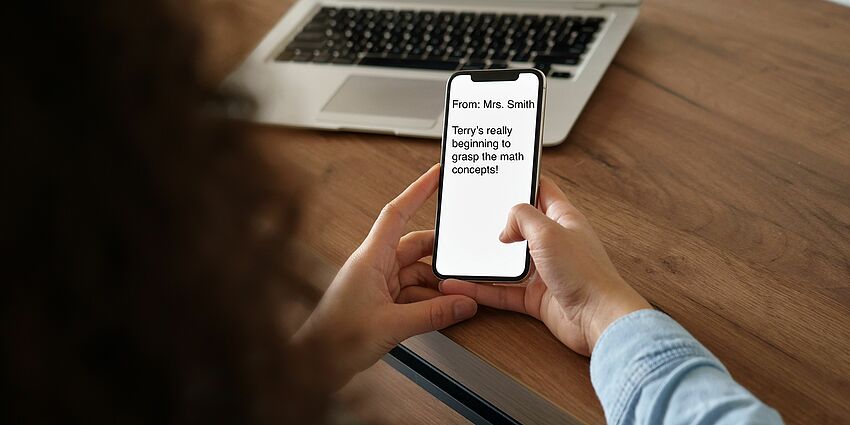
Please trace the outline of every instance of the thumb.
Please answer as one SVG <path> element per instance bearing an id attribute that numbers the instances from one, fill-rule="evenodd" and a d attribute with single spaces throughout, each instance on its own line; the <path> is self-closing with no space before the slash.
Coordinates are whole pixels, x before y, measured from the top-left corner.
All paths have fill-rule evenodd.
<path id="1" fill-rule="evenodd" d="M 395 304 L 397 311 L 394 319 L 389 322 L 393 333 L 399 343 L 412 336 L 445 328 L 474 316 L 477 311 L 477 303 L 471 298 L 461 295 L 443 295 L 426 300 L 408 304 Z"/>
<path id="2" fill-rule="evenodd" d="M 510 211 L 508 217 L 505 227 L 499 237 L 500 241 L 504 243 L 510 243 L 525 240 L 529 240 L 532 238 L 546 227 L 554 225 L 554 222 L 536 208 L 528 204 L 524 203 L 515 205 Z"/>

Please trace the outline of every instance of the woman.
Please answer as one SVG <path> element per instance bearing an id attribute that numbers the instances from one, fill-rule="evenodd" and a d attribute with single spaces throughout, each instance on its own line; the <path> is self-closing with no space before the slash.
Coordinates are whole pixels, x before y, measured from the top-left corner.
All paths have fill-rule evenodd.
<path id="1" fill-rule="evenodd" d="M 383 210 L 363 244 L 351 255 L 303 327 L 289 332 L 285 312 L 316 297 L 298 278 L 298 264 L 290 264 L 290 235 L 297 218 L 292 178 L 279 182 L 234 124 L 209 119 L 209 111 L 243 105 L 233 99 L 221 99 L 199 76 L 197 38 L 166 1 L 93 1 L 53 4 L 23 3 L 2 28 L 5 62 L 0 72 L 4 92 L 2 169 L 3 233 L 8 252 L 3 269 L 3 423 L 323 423 L 326 396 L 407 337 L 451 325 L 473 316 L 479 303 L 526 313 L 541 319 L 565 345 L 591 358 L 591 375 L 611 423 L 781 422 L 778 416 L 733 381 L 719 362 L 671 319 L 654 311 L 617 273 L 587 221 L 550 180 L 541 180 L 540 211 L 524 204 L 513 209 L 501 239 L 506 243 L 528 239 L 536 270 L 526 287 L 497 287 L 452 280 L 439 283 L 422 260 L 432 251 L 433 231 L 402 234 L 406 221 L 436 189 L 438 169 L 435 165 Z"/>

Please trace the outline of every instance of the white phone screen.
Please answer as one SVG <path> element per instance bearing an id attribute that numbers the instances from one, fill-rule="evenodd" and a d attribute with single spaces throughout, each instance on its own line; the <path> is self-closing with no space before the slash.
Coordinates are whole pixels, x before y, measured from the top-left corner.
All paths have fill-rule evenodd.
<path id="1" fill-rule="evenodd" d="M 453 75 L 448 87 L 446 116 L 433 271 L 440 277 L 458 277 L 481 280 L 519 280 L 528 272 L 527 242 L 504 244 L 498 238 L 506 223 L 510 209 L 518 203 L 535 203 L 539 151 L 542 120 L 543 76 L 531 71 L 519 71 L 503 80 L 495 80 L 464 74 Z"/>

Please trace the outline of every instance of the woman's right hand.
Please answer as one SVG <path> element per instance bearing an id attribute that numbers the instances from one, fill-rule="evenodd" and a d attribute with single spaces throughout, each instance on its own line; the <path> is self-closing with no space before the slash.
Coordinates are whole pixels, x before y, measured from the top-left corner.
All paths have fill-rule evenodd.
<path id="1" fill-rule="evenodd" d="M 616 319 L 637 310 L 651 308 L 648 302 L 621 278 L 587 219 L 569 201 L 564 193 L 549 178 L 541 177 L 537 209 L 528 204 L 520 204 L 512 208 L 505 228 L 499 238 L 503 243 L 512 243 L 527 240 L 535 271 L 528 277 L 526 285 L 486 285 L 451 279 L 442 282 L 439 289 L 445 294 L 466 295 L 476 300 L 479 304 L 528 314 L 542 321 L 557 338 L 572 350 L 584 355 L 590 355 L 601 333 Z"/>

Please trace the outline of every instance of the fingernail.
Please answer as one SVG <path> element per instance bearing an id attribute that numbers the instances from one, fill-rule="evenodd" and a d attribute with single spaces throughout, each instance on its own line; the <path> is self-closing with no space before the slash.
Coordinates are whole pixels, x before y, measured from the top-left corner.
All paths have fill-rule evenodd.
<path id="1" fill-rule="evenodd" d="M 460 300 L 455 302 L 453 306 L 455 318 L 457 320 L 465 319 L 473 316 L 477 309 L 477 305 L 474 301 L 470 300 Z"/>
<path id="2" fill-rule="evenodd" d="M 439 282 L 439 290 L 440 292 L 444 292 L 444 287 L 445 283 L 450 282 L 464 282 L 457 279 L 446 279 L 444 280 Z M 457 285 L 454 286 L 457 287 Z"/>
<path id="3" fill-rule="evenodd" d="M 438 284 L 438 290 L 441 292 L 443 292 L 443 285 L 444 281 L 440 281 Z"/>

